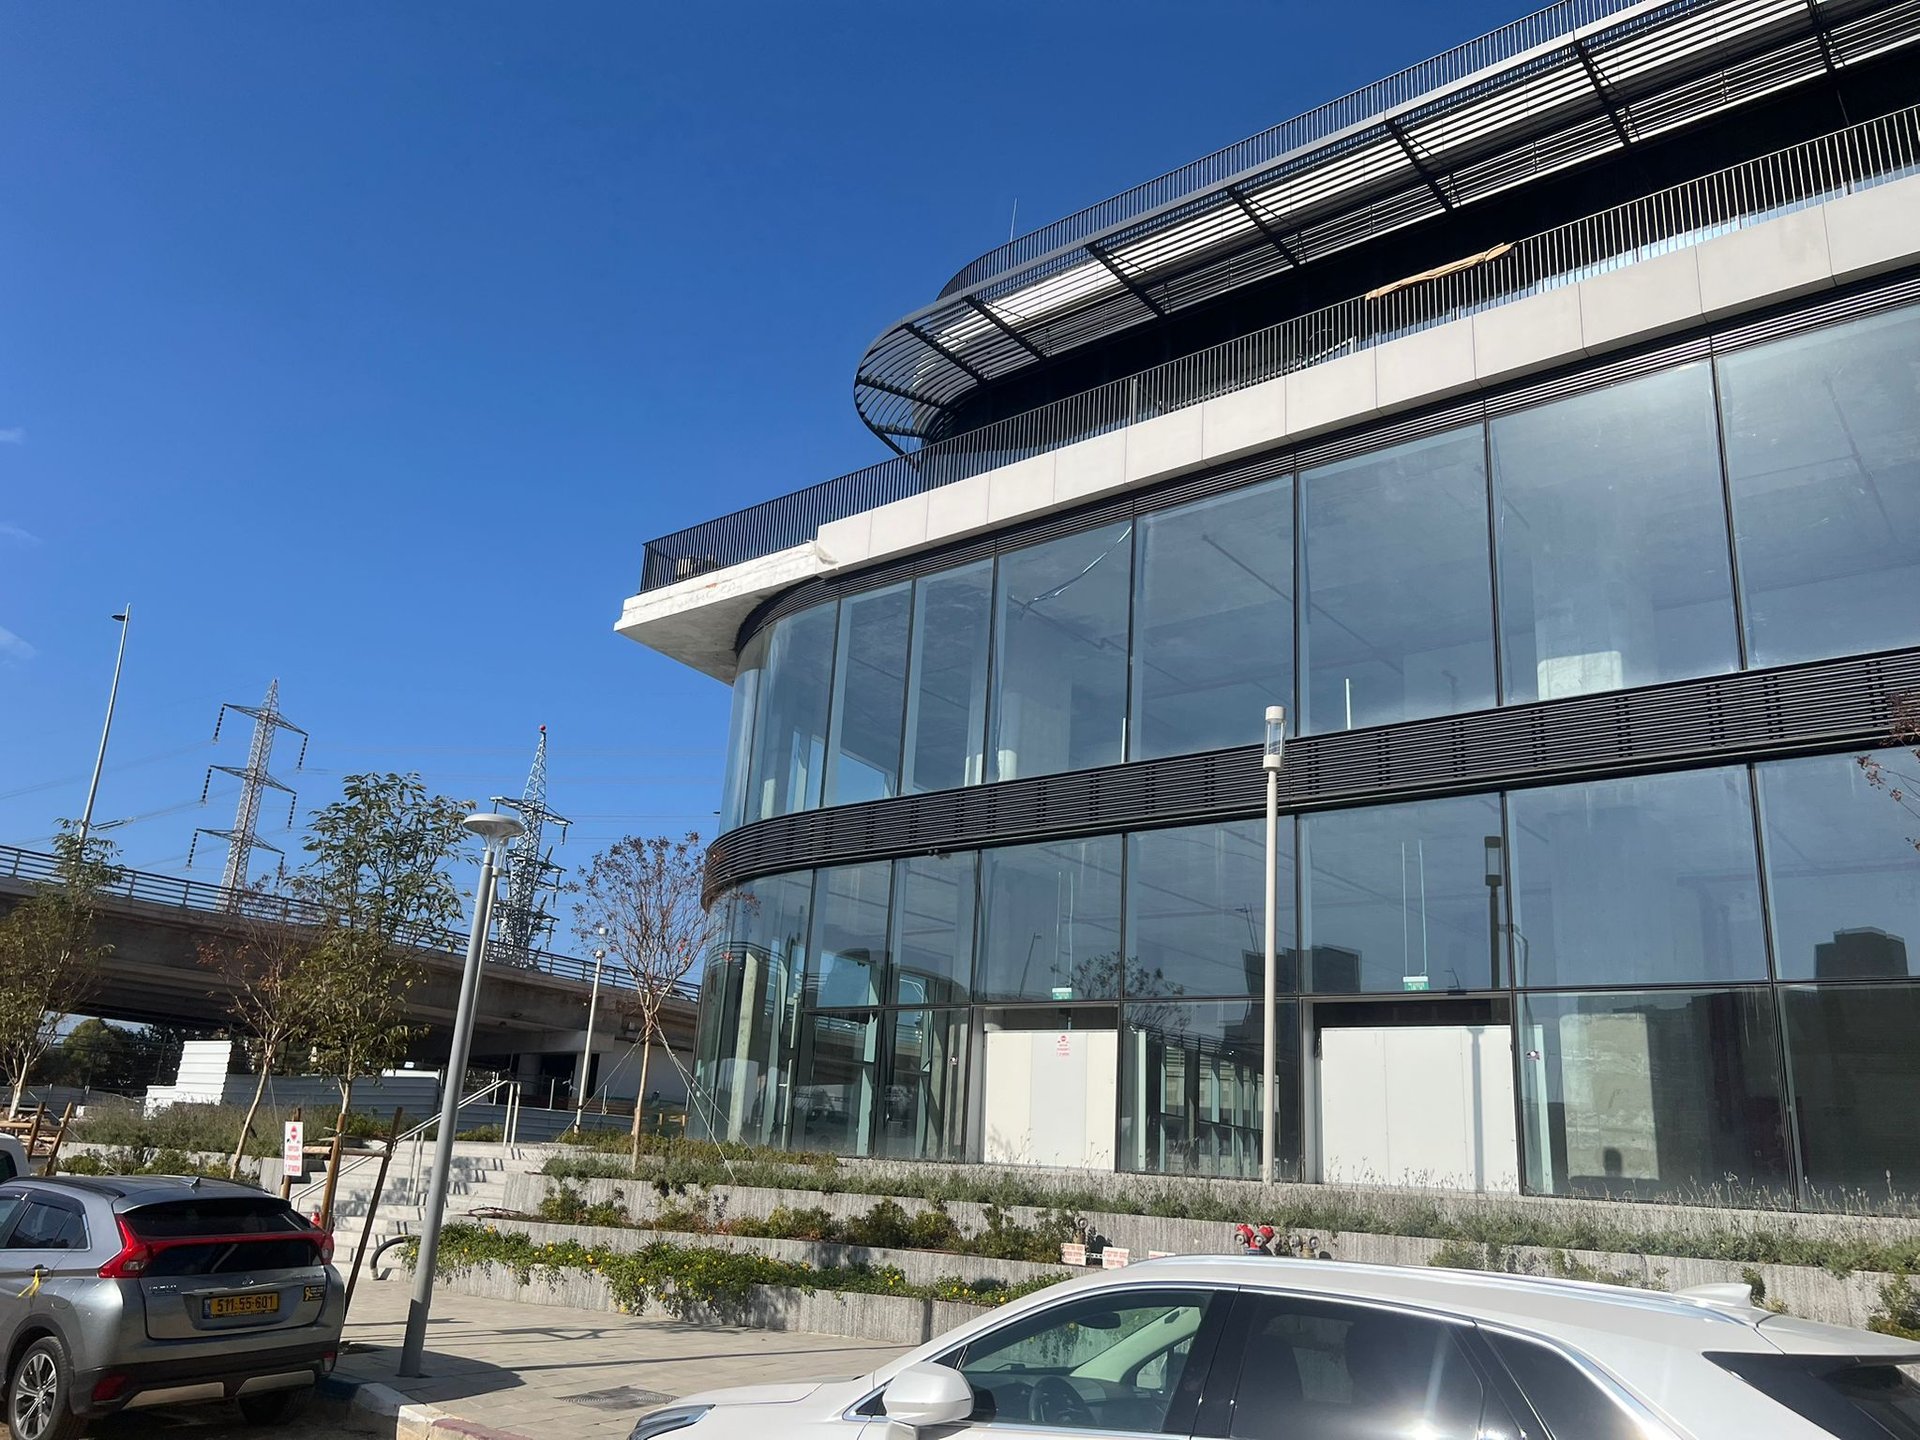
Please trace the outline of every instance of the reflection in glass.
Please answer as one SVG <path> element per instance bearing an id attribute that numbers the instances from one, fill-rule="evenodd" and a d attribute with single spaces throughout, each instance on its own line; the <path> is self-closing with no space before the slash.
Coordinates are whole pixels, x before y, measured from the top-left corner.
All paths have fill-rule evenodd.
<path id="1" fill-rule="evenodd" d="M 1128 906 L 1129 994 L 1194 996 L 1260 994 L 1264 986 L 1264 821 L 1240 821 L 1137 833 L 1129 837 Z M 1277 985 L 1281 992 L 1297 990 L 1293 870 L 1293 821 L 1287 817 L 1279 826 L 1277 869 L 1280 876 L 1276 909 Z"/>
<path id="2" fill-rule="evenodd" d="M 1703 361 L 1497 418 L 1491 422 L 1506 700 L 1510 703 L 1559 698 L 1733 670 L 1737 665 L 1727 527 L 1710 369 Z"/>
<path id="3" fill-rule="evenodd" d="M 752 754 L 753 726 L 769 632 L 763 629 L 751 639 L 740 653 L 736 675 L 732 686 L 729 738 L 718 829 L 723 832 L 742 823 L 748 795 L 748 775 Z"/>
<path id="4" fill-rule="evenodd" d="M 836 607 L 831 603 L 783 618 L 773 626 L 760 684 L 746 812 L 747 819 L 761 819 L 812 808 L 819 803 L 836 623 Z"/>
<path id="5" fill-rule="evenodd" d="M 1291 477 L 1282 478 L 1147 516 L 1140 520 L 1133 647 L 1133 711 L 1128 758 L 1139 759 L 1213 749 L 1257 740 L 1266 705 L 1291 703 L 1293 529 Z"/>
<path id="6" fill-rule="evenodd" d="M 959 1160 L 965 1158 L 965 1064 L 968 1051 L 968 1012 L 964 1010 L 904 1010 L 888 1013 L 891 1040 L 885 1088 L 881 1098 L 878 1153 L 893 1158 Z"/>
<path id="7" fill-rule="evenodd" d="M 1493 624 L 1484 433 L 1478 424 L 1303 473 L 1304 533 L 1303 608 L 1304 730 L 1324 732 L 1483 708 L 1495 702 Z"/>
<path id="8" fill-rule="evenodd" d="M 1799 1121 L 1799 1132 L 1810 1199 L 1825 1207 L 1848 1210 L 1912 1210 L 1920 1206 L 1920 1146 L 1915 1145 L 1914 1122 L 1920 1104 L 1920 987 L 1907 985 L 1787 986 L 1781 990 Z"/>
<path id="9" fill-rule="evenodd" d="M 1128 608 L 1131 558 L 1131 525 L 1115 524 L 1015 551 L 1000 556 L 995 615 L 993 718 L 989 778 L 1000 781 L 1120 762 L 1126 714 Z"/>
<path id="10" fill-rule="evenodd" d="M 1305 942 L 1309 949 L 1309 987 L 1320 993 L 1381 992 L 1485 988 L 1506 983 L 1503 967 L 1495 966 L 1486 877 L 1486 837 L 1501 835 L 1500 807 L 1492 797 L 1478 796 L 1317 814 L 1302 820 L 1302 847 L 1307 866 Z"/>
<path id="11" fill-rule="evenodd" d="M 1514 960 L 1522 986 L 1596 986 L 1766 979 L 1767 963 L 1747 771 L 1727 768 L 1516 791 L 1509 796 L 1514 852 L 1515 916 Z"/>
<path id="12" fill-rule="evenodd" d="M 806 985 L 807 1008 L 845 1008 L 878 1004 L 887 966 L 890 862 L 878 862 L 819 870 L 815 895 L 811 968 Z"/>
<path id="13" fill-rule="evenodd" d="M 1920 943 L 1920 860 L 1909 837 L 1919 829 L 1911 810 L 1893 800 L 1889 788 L 1875 787 L 1853 755 L 1837 755 L 1758 766 L 1777 971 L 1782 979 L 1856 979 L 1906 977 L 1913 974 Z M 1891 787 L 1903 783 L 1913 789 L 1914 756 L 1907 750 L 1875 752 Z"/>
<path id="14" fill-rule="evenodd" d="M 902 793 L 913 794 L 979 783 L 982 779 L 993 574 L 993 561 L 984 561 L 919 579 L 915 583 Z"/>
<path id="15" fill-rule="evenodd" d="M 718 1051 L 712 1086 L 713 1103 L 728 1136 L 751 1143 L 781 1144 L 785 1135 L 787 1092 L 805 963 L 811 878 L 807 871 L 748 881 L 736 889 L 728 902 L 727 943 L 710 959 L 707 985 L 718 983 L 722 990 L 715 1017 Z"/>
<path id="16" fill-rule="evenodd" d="M 981 851 L 981 960 L 976 998 L 983 1000 L 1111 999 L 1120 993 L 1120 895 L 1121 837 L 1115 836 Z"/>
<path id="17" fill-rule="evenodd" d="M 1920 637 L 1920 404 L 1920 309 L 1911 307 L 1726 355 L 1718 363 L 1750 663 L 1761 667 L 1906 646 Z"/>
<path id="18" fill-rule="evenodd" d="M 790 1143 L 791 1148 L 849 1155 L 868 1155 L 875 1111 L 880 1016 L 874 1011 L 842 1014 L 814 1013 L 805 1016 L 800 1028 L 800 1042 L 792 1089 Z"/>
<path id="19" fill-rule="evenodd" d="M 904 584 L 845 597 L 841 602 L 830 725 L 831 749 L 827 759 L 825 805 L 839 805 L 889 797 L 897 793 L 901 750 L 901 731 L 907 658 L 910 588 Z"/>
<path id="20" fill-rule="evenodd" d="M 1258 999 L 1226 1003 L 1129 1005 L 1124 1012 L 1122 1035 L 1121 1163 L 1124 1168 L 1146 1172 L 1251 1178 L 1259 1176 L 1262 1129 L 1260 1102 L 1264 1036 Z M 1298 1006 L 1289 1000 L 1278 1005 L 1276 1053 L 1276 1174 L 1283 1179 L 1298 1178 L 1300 1148 Z"/>
<path id="21" fill-rule="evenodd" d="M 964 851 L 952 854 L 904 859 L 895 862 L 893 932 L 895 975 L 892 998 L 897 1003 L 911 1005 L 965 1004 L 969 998 L 974 942 L 976 853 Z"/>
<path id="22" fill-rule="evenodd" d="M 1730 1203 L 1780 1203 L 1790 1188 L 1778 1046 L 1771 992 L 1758 989 L 1523 996 L 1522 1083 L 1528 1189 L 1539 1193 Z"/>

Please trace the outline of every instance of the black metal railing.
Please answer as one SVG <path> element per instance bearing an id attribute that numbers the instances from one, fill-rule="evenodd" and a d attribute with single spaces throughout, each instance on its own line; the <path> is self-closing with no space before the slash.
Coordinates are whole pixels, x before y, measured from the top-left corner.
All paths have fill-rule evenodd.
<path id="1" fill-rule="evenodd" d="M 104 896 L 177 909 L 295 925 L 320 924 L 324 912 L 295 898 L 248 891 L 230 892 L 219 884 L 122 868 L 116 881 L 99 892 Z M 528 969 L 552 977 L 585 983 L 593 980 L 594 966 L 592 960 L 541 949 L 523 951 L 490 944 L 487 957 L 506 968 Z M 0 845 L 0 877 L 41 885 L 60 883 L 61 874 L 56 856 L 9 845 Z M 409 947 L 429 952 L 464 955 L 468 936 L 453 929 L 416 930 L 401 937 Z M 602 966 L 602 985 L 627 989 L 635 988 L 633 978 L 622 964 L 612 963 Z M 692 1002 L 698 998 L 697 981 L 684 981 L 673 987 L 679 997 Z"/>
<path id="2" fill-rule="evenodd" d="M 1554 4 L 1331 101 L 1100 202 L 1007 242 L 969 263 L 940 292 L 942 298 L 973 287 L 1103 231 L 1222 184 L 1253 169 L 1398 108 L 1422 96 L 1566 36 L 1577 29 L 1624 10 L 1639 0 L 1558 0 Z"/>
<path id="3" fill-rule="evenodd" d="M 640 588 L 644 592 L 811 542 L 821 525 L 1491 308 L 1574 283 L 1913 172 L 1920 167 L 1920 108 L 1914 106 L 1664 190 L 1491 251 L 1476 263 L 1335 304 L 1042 407 L 647 543 Z"/>

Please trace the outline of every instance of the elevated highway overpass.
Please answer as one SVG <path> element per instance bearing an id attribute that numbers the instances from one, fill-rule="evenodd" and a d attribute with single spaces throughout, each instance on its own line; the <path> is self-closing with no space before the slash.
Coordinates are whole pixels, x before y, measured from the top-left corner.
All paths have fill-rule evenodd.
<path id="1" fill-rule="evenodd" d="M 112 949 L 82 1010 L 105 1019 L 213 1030 L 231 1025 L 231 987 L 219 972 L 199 962 L 203 942 L 237 936 L 249 920 L 230 911 L 224 889 L 205 882 L 130 870 L 100 896 L 98 934 Z M 543 950 L 485 964 L 472 1053 L 474 1066 L 515 1071 L 531 1093 L 548 1094 L 554 1077 L 573 1076 L 585 1036 L 593 969 L 591 960 Z M 409 1021 L 423 1030 L 412 1042 L 410 1058 L 429 1068 L 446 1059 L 466 946 L 466 935 L 451 930 L 421 937 L 409 949 L 422 968 L 422 980 L 408 992 Z M 621 966 L 610 962 L 604 969 L 593 1043 L 598 1078 L 615 1098 L 632 1098 L 638 1065 L 620 1062 L 639 1035 L 628 1011 L 634 985 Z M 58 875 L 53 855 L 0 844 L 0 915 Z M 690 1072 L 696 992 L 690 984 L 671 996 L 661 1014 L 667 1041 Z M 647 1087 L 670 1099 L 684 1098 L 678 1072 L 657 1055 Z"/>

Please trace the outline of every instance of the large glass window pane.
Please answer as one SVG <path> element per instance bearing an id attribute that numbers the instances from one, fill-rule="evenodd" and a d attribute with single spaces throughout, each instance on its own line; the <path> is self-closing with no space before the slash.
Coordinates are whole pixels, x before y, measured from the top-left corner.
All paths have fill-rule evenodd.
<path id="1" fill-rule="evenodd" d="M 1703 361 L 1495 419 L 1491 431 L 1498 523 L 1498 558 L 1506 700 L 1514 703 L 1604 691 L 1732 670 L 1737 664 L 1727 530 L 1710 368 Z"/>
<path id="2" fill-rule="evenodd" d="M 1920 1109 L 1920 985 L 1788 986 L 1781 990 L 1799 1121 L 1798 1130 L 1810 1197 L 1825 1207 L 1848 1210 L 1913 1210 L 1920 1187 L 1920 1146 L 1915 1145 L 1913 1117 Z"/>
<path id="3" fill-rule="evenodd" d="M 1774 665 L 1904 646 L 1920 637 L 1920 404 L 1920 308 L 1909 308 L 1732 354 L 1718 361 L 1750 664 Z"/>
<path id="4" fill-rule="evenodd" d="M 832 740 L 827 763 L 824 804 L 837 805 L 890 797 L 898 790 L 911 590 L 903 584 L 876 591 L 848 596 L 841 601 L 830 729 Z"/>
<path id="5" fill-rule="evenodd" d="M 788 1093 L 805 962 L 812 877 L 807 871 L 746 881 L 732 895 L 726 944 L 716 959 L 725 969 L 726 996 L 719 1013 L 715 1097 L 724 1132 L 731 1140 L 777 1145 L 784 1139 Z"/>
<path id="6" fill-rule="evenodd" d="M 747 819 L 766 818 L 812 808 L 819 803 L 836 625 L 836 607 L 830 603 L 781 619 L 773 627 L 760 683 L 746 814 Z"/>
<path id="7" fill-rule="evenodd" d="M 806 984 L 806 1003 L 809 1008 L 849 1008 L 879 1003 L 887 966 L 891 863 L 881 861 L 817 871 L 810 971 Z"/>
<path id="8" fill-rule="evenodd" d="M 892 1158 L 961 1160 L 965 1158 L 965 1087 L 970 1013 L 963 1010 L 901 1010 L 887 1015 L 891 1038 L 885 1087 L 882 1096 L 879 1153 Z"/>
<path id="9" fill-rule="evenodd" d="M 1514 962 L 1521 987 L 1600 986 L 1766 979 L 1767 968 L 1750 795 L 1745 769 L 1717 769 L 1517 791 L 1508 797 L 1514 847 Z"/>
<path id="10" fill-rule="evenodd" d="M 764 629 L 753 637 L 741 652 L 732 688 L 729 738 L 718 829 L 723 832 L 742 823 L 747 805 L 748 779 L 752 756 L 753 728 L 769 633 Z"/>
<path id="11" fill-rule="evenodd" d="M 1141 759 L 1258 742 L 1267 705 L 1292 703 L 1292 479 L 1284 478 L 1147 516 L 1140 519 L 1133 648 L 1133 715 L 1129 741 L 1129 758 Z"/>
<path id="12" fill-rule="evenodd" d="M 1382 992 L 1489 988 L 1507 983 L 1502 968 L 1495 965 L 1486 878 L 1487 838 L 1501 836 L 1500 808 L 1493 798 L 1476 796 L 1318 814 L 1303 819 L 1301 844 L 1307 865 L 1307 909 L 1303 928 L 1309 963 L 1307 985 L 1319 993 Z"/>
<path id="13" fill-rule="evenodd" d="M 1130 995 L 1238 996 L 1264 992 L 1265 821 L 1240 821 L 1139 833 L 1130 837 L 1127 897 L 1128 991 Z M 1278 827 L 1276 945 L 1278 990 L 1297 990 L 1294 913 L 1293 822 L 1289 817 Z"/>
<path id="14" fill-rule="evenodd" d="M 1476 425 L 1303 473 L 1304 535 L 1302 662 L 1305 674 L 1303 730 L 1326 732 L 1487 707 L 1495 702 L 1493 622 L 1484 431 Z"/>
<path id="15" fill-rule="evenodd" d="M 1124 1013 L 1122 1038 L 1121 1167 L 1146 1172 L 1252 1178 L 1260 1175 L 1261 1109 L 1264 1033 L 1258 999 L 1228 1003 L 1128 1005 Z M 1300 1152 L 1298 1006 L 1286 1000 L 1278 1005 L 1276 1056 L 1276 1174 L 1285 1179 L 1298 1178 Z"/>
<path id="16" fill-rule="evenodd" d="M 1001 555 L 995 607 L 994 683 L 990 778 L 1000 780 L 1101 766 L 1121 761 L 1126 714 L 1128 611 L 1131 557 L 1131 525 L 1115 524 Z"/>
<path id="17" fill-rule="evenodd" d="M 1674 991 L 1522 997 L 1521 1078 L 1528 1189 L 1542 1193 L 1688 1201 L 1703 1204 L 1782 1204 L 1790 1190 L 1777 1035 L 1771 995 L 1764 987 L 1744 990 Z"/>
<path id="18" fill-rule="evenodd" d="M 976 852 L 961 853 L 898 860 L 895 865 L 893 936 L 895 967 L 892 997 L 896 1003 L 911 1005 L 965 1004 L 969 999 L 974 942 Z"/>
<path id="19" fill-rule="evenodd" d="M 810 1013 L 802 1021 L 791 1108 L 790 1145 L 795 1148 L 851 1155 L 869 1155 L 877 1095 L 880 1016 L 874 1011 L 846 1014 Z"/>
<path id="20" fill-rule="evenodd" d="M 987 850 L 981 853 L 983 909 L 977 1000 L 1111 999 L 1120 994 L 1121 838 L 1116 836 Z"/>
<path id="21" fill-rule="evenodd" d="M 912 794 L 978 783 L 982 780 L 992 596 L 993 561 L 986 561 L 916 580 L 913 608 L 911 658 L 902 792 Z"/>
<path id="22" fill-rule="evenodd" d="M 1915 974 L 1920 944 L 1920 860 L 1911 837 L 1920 832 L 1920 819 L 1891 793 L 1901 784 L 1920 794 L 1911 776 L 1916 766 L 1911 751 L 1887 750 L 1872 755 L 1887 783 L 1876 787 L 1853 755 L 1827 756 L 1759 766 L 1777 973 L 1783 979 L 1848 979 L 1904 977 Z"/>

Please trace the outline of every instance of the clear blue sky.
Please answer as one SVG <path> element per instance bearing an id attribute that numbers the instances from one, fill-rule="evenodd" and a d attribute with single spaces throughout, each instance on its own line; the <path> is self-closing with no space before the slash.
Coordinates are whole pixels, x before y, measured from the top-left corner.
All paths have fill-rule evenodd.
<path id="1" fill-rule="evenodd" d="M 123 2 L 7 7 L 0 35 L 0 840 L 37 845 L 82 805 L 117 638 L 109 614 L 131 599 L 136 617 L 96 824 L 196 801 L 208 763 L 243 763 L 245 727 L 207 743 L 222 700 L 256 703 L 276 675 L 287 714 L 313 733 L 306 774 L 275 757 L 306 813 L 354 769 L 414 769 L 452 795 L 519 793 L 539 723 L 551 727 L 551 803 L 581 821 L 558 858 L 576 863 L 619 834 L 707 827 L 718 797 L 726 691 L 611 633 L 651 536 L 859 467 L 885 454 L 853 412 L 850 377 L 866 341 L 1005 235 L 1016 196 L 1023 229 L 1043 223 L 1516 16 L 1518 5 L 1094 0 L 647 4 L 635 0 L 290 4 Z M 217 776 L 211 802 L 116 829 L 129 863 L 180 873 L 194 826 L 229 824 L 237 782 Z M 212 845 L 191 873 L 217 880 L 223 851 Z"/>

